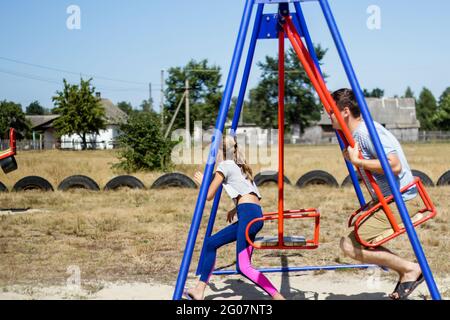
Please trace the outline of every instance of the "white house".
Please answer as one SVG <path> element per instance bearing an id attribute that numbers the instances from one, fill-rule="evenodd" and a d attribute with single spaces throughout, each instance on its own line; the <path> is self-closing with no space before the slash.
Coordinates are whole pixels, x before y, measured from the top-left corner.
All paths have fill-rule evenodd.
<path id="1" fill-rule="evenodd" d="M 112 149 L 116 146 L 117 138 L 120 134 L 119 128 L 121 124 L 127 122 L 127 114 L 115 105 L 108 99 L 101 99 L 100 103 L 105 108 L 106 122 L 106 129 L 99 132 L 99 134 L 91 134 L 86 137 L 88 142 L 87 147 L 89 149 Z M 82 150 L 82 139 L 77 135 L 66 135 L 61 137 L 60 149 Z"/>
<path id="2" fill-rule="evenodd" d="M 57 138 L 53 123 L 60 115 L 27 115 L 26 118 L 31 122 L 33 131 L 33 141 L 30 148 L 35 149 L 55 149 L 59 148 L 63 149 L 82 150 L 81 138 L 77 135 L 63 136 L 59 139 Z M 116 106 L 109 99 L 101 99 L 100 102 L 105 110 L 106 129 L 100 131 L 98 135 L 88 135 L 88 149 L 111 149 L 115 147 L 117 142 L 117 138 L 119 135 L 119 129 L 120 125 L 126 122 L 128 117 L 126 113 Z"/>

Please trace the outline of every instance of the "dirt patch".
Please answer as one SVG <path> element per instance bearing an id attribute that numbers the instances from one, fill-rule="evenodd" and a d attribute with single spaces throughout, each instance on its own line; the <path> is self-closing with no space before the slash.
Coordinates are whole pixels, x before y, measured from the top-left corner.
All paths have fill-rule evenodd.
<path id="1" fill-rule="evenodd" d="M 393 289 L 395 282 L 377 274 L 377 272 L 365 270 L 351 275 L 328 271 L 321 274 L 306 273 L 276 274 L 269 275 L 270 279 L 285 297 L 290 300 L 389 300 L 388 295 Z M 172 299 L 174 287 L 166 284 L 160 284 L 152 282 L 125 282 L 102 282 L 86 284 L 79 287 L 67 286 L 38 286 L 34 287 L 18 285 L 0 288 L 0 300 L 9 299 L 16 299 L 27 300 L 31 299 L 44 300 L 52 299 L 91 300 L 167 300 Z M 212 278 L 210 286 L 206 289 L 205 300 L 270 300 L 269 296 L 246 279 L 239 276 L 218 276 Z M 421 284 L 409 298 L 411 300 L 430 300 L 426 284 Z M 450 279 L 437 279 L 437 284 L 442 289 L 444 299 L 448 299 Z M 188 286 L 193 284 L 193 280 L 188 280 Z"/>

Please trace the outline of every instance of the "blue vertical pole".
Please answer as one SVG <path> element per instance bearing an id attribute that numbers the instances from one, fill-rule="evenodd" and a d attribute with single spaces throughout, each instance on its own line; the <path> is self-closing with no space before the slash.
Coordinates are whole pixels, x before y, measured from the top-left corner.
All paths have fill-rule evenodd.
<path id="1" fill-rule="evenodd" d="M 297 16 L 309 51 L 316 65 L 322 76 L 323 75 L 318 58 L 315 51 L 314 45 L 311 38 L 304 15 L 299 2 L 295 2 L 294 4 Z M 345 163 L 352 181 L 355 191 L 361 207 L 365 206 L 366 202 L 358 180 L 357 174 L 356 173 L 351 162 L 345 159 Z M 345 148 L 345 144 L 336 130 L 336 136 L 342 152 Z"/>
<path id="2" fill-rule="evenodd" d="M 250 74 L 253 62 L 254 55 L 256 47 L 264 9 L 264 4 L 258 4 L 254 26 L 248 51 L 248 53 L 239 94 L 236 105 L 231 128 L 232 130 L 232 134 L 235 134 L 241 113 Z M 221 185 L 216 194 L 211 211 L 209 220 L 197 269 L 196 274 L 199 275 L 201 267 L 203 263 L 205 251 L 205 245 L 212 233 L 218 208 L 220 201 L 222 191 L 222 187 Z"/>
<path id="3" fill-rule="evenodd" d="M 255 19 L 255 23 L 248 51 L 247 59 L 243 75 L 243 78 L 239 94 L 236 105 L 236 109 L 234 115 L 232 126 L 233 133 L 236 131 L 241 113 L 250 74 L 253 62 L 254 55 L 256 48 L 259 33 L 263 16 L 264 4 L 258 4 L 257 11 Z"/>
<path id="4" fill-rule="evenodd" d="M 251 17 L 254 0 L 246 0 L 244 11 L 239 30 L 237 42 L 234 51 L 229 74 L 225 87 L 223 98 L 220 106 L 218 118 L 216 122 L 215 131 L 212 140 L 211 147 L 204 174 L 191 225 L 176 284 L 173 296 L 173 300 L 180 300 L 186 281 L 198 232 L 200 226 L 207 195 L 211 181 L 217 153 L 224 129 L 235 83 L 245 43 L 246 36 Z"/>
<path id="5" fill-rule="evenodd" d="M 431 295 L 434 300 L 440 300 L 441 296 L 435 282 L 423 250 L 410 218 L 400 191 L 396 183 L 394 175 L 390 166 L 376 130 L 375 126 L 363 94 L 342 39 L 332 12 L 327 0 L 319 0 L 323 12 L 329 28 L 332 35 L 352 88 L 354 92 L 367 128 L 369 132 L 378 157 L 380 161 L 394 198 L 410 241 L 429 289 Z"/>

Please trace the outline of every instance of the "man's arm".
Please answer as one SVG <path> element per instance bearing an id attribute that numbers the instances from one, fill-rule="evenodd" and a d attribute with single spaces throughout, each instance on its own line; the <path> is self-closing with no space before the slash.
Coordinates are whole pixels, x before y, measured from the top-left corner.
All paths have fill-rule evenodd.
<path id="1" fill-rule="evenodd" d="M 384 171 L 379 160 L 375 159 L 359 159 L 359 145 L 360 144 L 356 143 L 354 148 L 348 147 L 348 156 L 353 165 L 375 173 L 384 174 Z M 391 153 L 387 155 L 388 161 L 394 174 L 399 175 L 402 169 L 401 163 L 399 159 L 395 153 Z"/>

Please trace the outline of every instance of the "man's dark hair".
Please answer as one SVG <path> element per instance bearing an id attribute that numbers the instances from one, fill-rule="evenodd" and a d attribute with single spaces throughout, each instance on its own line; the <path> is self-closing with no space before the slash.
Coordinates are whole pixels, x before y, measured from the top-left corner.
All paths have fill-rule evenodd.
<path id="1" fill-rule="evenodd" d="M 344 88 L 336 91 L 332 93 L 332 96 L 336 103 L 340 111 L 344 110 L 344 108 L 348 107 L 351 113 L 354 118 L 359 118 L 361 115 L 360 109 L 357 102 L 354 94 L 352 90 Z"/>

